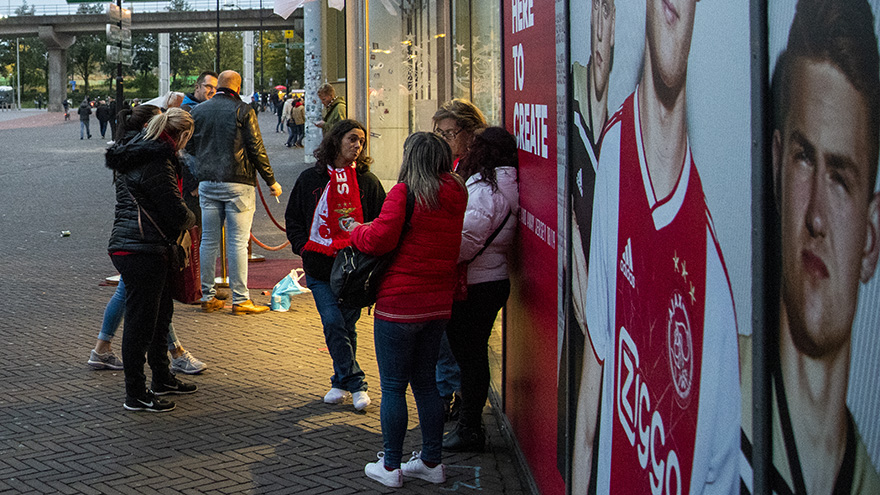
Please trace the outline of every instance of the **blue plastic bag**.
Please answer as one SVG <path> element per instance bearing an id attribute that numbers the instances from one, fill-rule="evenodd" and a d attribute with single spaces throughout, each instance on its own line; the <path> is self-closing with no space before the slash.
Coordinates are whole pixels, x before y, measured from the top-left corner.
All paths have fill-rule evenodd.
<path id="1" fill-rule="evenodd" d="M 299 280 L 304 276 L 304 272 L 301 268 L 293 269 L 293 270 L 275 285 L 272 291 L 271 296 L 270 307 L 272 311 L 287 312 L 290 307 L 290 297 L 302 293 L 310 292 L 309 289 L 300 285 Z"/>

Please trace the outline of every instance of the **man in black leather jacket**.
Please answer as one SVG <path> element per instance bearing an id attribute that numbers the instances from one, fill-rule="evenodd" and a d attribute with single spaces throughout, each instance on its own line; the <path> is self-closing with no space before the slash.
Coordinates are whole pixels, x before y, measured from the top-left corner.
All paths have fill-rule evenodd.
<path id="1" fill-rule="evenodd" d="M 214 97 L 193 108 L 192 115 L 195 122 L 195 132 L 187 148 L 188 152 L 196 158 L 196 175 L 199 181 L 199 195 L 202 212 L 202 235 L 200 248 L 202 297 L 202 309 L 208 313 L 222 308 L 224 302 L 215 298 L 215 261 L 219 253 L 222 229 L 225 222 L 229 282 L 232 293 L 232 314 L 262 313 L 269 310 L 268 306 L 255 305 L 250 298 L 247 286 L 247 246 L 255 208 L 256 173 L 260 175 L 269 187 L 273 196 L 281 196 L 282 189 L 275 179 L 265 148 L 254 110 L 239 97 L 241 77 L 236 71 L 224 71 L 219 75 L 217 92 Z"/>

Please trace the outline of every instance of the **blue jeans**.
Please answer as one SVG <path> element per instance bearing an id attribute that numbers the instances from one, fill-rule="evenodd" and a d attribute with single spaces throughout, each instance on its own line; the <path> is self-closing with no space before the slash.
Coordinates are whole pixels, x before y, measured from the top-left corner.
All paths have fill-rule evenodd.
<path id="1" fill-rule="evenodd" d="M 199 184 L 200 205 L 202 212 L 202 234 L 199 254 L 201 286 L 203 296 L 202 301 L 207 301 L 215 296 L 216 261 L 220 252 L 222 226 L 226 225 L 226 246 L 228 275 L 233 304 L 240 304 L 250 299 L 247 283 L 248 263 L 247 247 L 255 210 L 255 186 L 237 183 L 204 181 Z"/>
<path id="2" fill-rule="evenodd" d="M 101 136 L 103 139 L 105 136 L 106 130 L 108 125 L 108 121 L 100 120 L 99 119 L 99 124 Z"/>
<path id="3" fill-rule="evenodd" d="M 81 139 L 83 139 L 85 133 L 90 139 L 91 135 L 89 127 L 89 121 L 85 120 L 81 120 L 81 130 L 80 128 Z"/>
<path id="4" fill-rule="evenodd" d="M 295 124 L 291 123 L 287 123 L 288 137 L 286 144 L 289 148 L 295 144 L 296 129 L 295 131 Z"/>
<path id="5" fill-rule="evenodd" d="M 441 338 L 436 369 L 436 379 L 438 391 L 442 397 L 451 398 L 454 392 L 461 390 L 461 372 L 453 354 L 447 337 L 445 331 Z"/>
<path id="6" fill-rule="evenodd" d="M 384 462 L 386 467 L 394 469 L 400 468 L 403 444 L 408 422 L 408 411 L 406 401 L 407 386 L 411 384 L 418 411 L 422 440 L 421 458 L 427 462 L 442 462 L 442 439 L 444 423 L 444 407 L 436 386 L 434 373 L 440 340 L 445 331 L 447 320 L 436 320 L 420 323 L 396 323 L 375 318 L 374 323 L 374 340 L 382 393 L 380 413 L 384 447 Z"/>
<path id="7" fill-rule="evenodd" d="M 361 310 L 344 307 L 339 305 L 329 286 L 329 282 L 318 280 L 306 275 L 307 286 L 311 290 L 322 324 L 326 343 L 333 362 L 334 373 L 331 379 L 331 387 L 353 392 L 367 391 L 367 384 L 365 380 L 365 374 L 359 365 L 356 358 L 357 344 L 357 335 L 355 326 L 361 314 Z"/>
<path id="8" fill-rule="evenodd" d="M 104 341 L 111 342 L 121 323 L 124 316 L 126 292 L 125 287 L 121 276 L 116 290 L 105 308 L 101 330 L 97 338 Z M 174 331 L 173 324 L 169 323 L 167 340 L 169 351 L 181 346 Z"/>

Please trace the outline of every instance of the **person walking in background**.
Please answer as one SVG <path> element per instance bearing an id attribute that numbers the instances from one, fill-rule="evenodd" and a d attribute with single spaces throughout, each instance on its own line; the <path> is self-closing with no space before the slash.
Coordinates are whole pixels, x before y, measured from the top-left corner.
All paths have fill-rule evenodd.
<path id="1" fill-rule="evenodd" d="M 256 115 L 252 108 L 240 98 L 241 77 L 237 72 L 229 70 L 221 73 L 218 79 L 218 89 L 213 98 L 193 108 L 192 113 L 195 124 L 195 133 L 187 151 L 195 157 L 195 176 L 199 181 L 198 191 L 202 213 L 202 234 L 200 250 L 202 297 L 202 309 L 208 313 L 224 307 L 223 301 L 216 298 L 215 275 L 223 228 L 225 224 L 229 283 L 232 293 L 232 313 L 241 315 L 263 313 L 269 310 L 268 306 L 257 305 L 251 300 L 247 285 L 248 259 L 247 245 L 255 211 L 255 189 L 257 171 L 268 186 L 273 196 L 281 196 L 282 187 L 276 180 L 267 156 Z"/>
<path id="2" fill-rule="evenodd" d="M 95 112 L 97 118 L 99 122 L 100 131 L 102 139 L 105 139 L 106 130 L 109 122 L 113 116 L 112 112 L 110 108 L 104 100 L 101 100 Z"/>
<path id="3" fill-rule="evenodd" d="M 297 97 L 294 100 L 292 114 L 294 125 L 294 135 L 293 146 L 303 148 L 303 140 L 305 136 L 305 107 L 301 99 Z"/>
<path id="4" fill-rule="evenodd" d="M 180 107 L 184 110 L 190 112 L 197 105 L 212 98 L 216 92 L 218 83 L 217 79 L 218 75 L 214 72 L 210 71 L 203 71 L 199 76 L 195 84 L 193 93 L 186 93 Z"/>
<path id="5" fill-rule="evenodd" d="M 466 451 L 482 452 L 485 447 L 485 436 L 481 416 L 488 394 L 490 375 L 488 356 L 488 341 L 497 315 L 511 293 L 506 259 L 513 244 L 519 210 L 517 177 L 518 155 L 515 137 L 500 126 L 477 130 L 467 153 L 459 163 L 458 172 L 465 178 L 468 191 L 468 202 L 465 214 L 459 259 L 460 269 L 466 270 L 466 297 L 453 303 L 451 318 L 447 327 L 447 334 L 451 349 L 461 370 L 461 405 L 459 418 L 454 428 L 443 438 L 443 450 L 456 452 Z"/>
<path id="6" fill-rule="evenodd" d="M 481 111 L 471 102 L 461 99 L 453 99 L 442 104 L 432 117 L 435 133 L 443 138 L 451 148 L 453 159 L 453 171 L 457 168 L 459 161 L 467 151 L 476 131 L 487 126 L 487 122 Z M 438 390 L 443 398 L 446 411 L 446 421 L 456 421 L 459 416 L 461 400 L 459 393 L 461 388 L 461 372 L 450 347 L 446 333 L 442 336 L 436 375 Z"/>
<path id="7" fill-rule="evenodd" d="M 282 108 L 281 117 L 288 131 L 288 137 L 285 146 L 291 148 L 294 136 L 294 126 L 292 118 L 293 99 L 286 95 Z"/>
<path id="8" fill-rule="evenodd" d="M 362 309 L 340 306 L 330 288 L 330 273 L 337 251 L 350 244 L 350 230 L 353 222 L 370 222 L 378 216 L 385 198 L 385 192 L 378 178 L 369 170 L 372 159 L 366 155 L 366 129 L 356 120 L 344 120 L 338 124 L 315 151 L 316 164 L 302 172 L 296 182 L 285 212 L 287 235 L 294 253 L 301 256 L 308 285 L 321 318 L 326 343 L 333 362 L 334 372 L 330 380 L 331 388 L 323 399 L 326 404 L 342 403 L 352 393 L 354 408 L 361 411 L 370 404 L 365 376 L 357 361 L 357 334 L 355 326 Z"/>
<path id="9" fill-rule="evenodd" d="M 318 96 L 325 108 L 322 121 L 317 122 L 315 125 L 322 129 L 323 136 L 327 136 L 331 131 L 335 124 L 347 118 L 347 112 L 345 100 L 341 96 L 337 96 L 334 87 L 328 83 L 324 83 L 318 90 Z"/>
<path id="10" fill-rule="evenodd" d="M 378 217 L 373 222 L 354 226 L 351 237 L 353 246 L 365 253 L 379 256 L 397 249 L 397 253 L 379 285 L 374 312 L 374 339 L 382 393 L 380 414 L 384 449 L 378 455 L 379 460 L 364 466 L 365 475 L 387 486 L 401 487 L 404 477 L 415 477 L 434 483 L 445 482 L 445 467 L 442 463 L 442 433 L 444 421 L 444 408 L 435 383 L 435 371 L 440 341 L 451 313 L 453 291 L 467 197 L 467 191 L 461 178 L 452 172 L 452 155 L 449 146 L 436 134 L 420 132 L 408 137 L 404 144 L 403 160 L 397 184 L 391 189 Z M 422 450 L 401 465 L 402 450 L 408 423 L 406 391 L 410 384 L 416 401 L 422 437 Z M 414 195 L 414 208 L 409 225 L 405 226 L 408 194 Z"/>
<path id="11" fill-rule="evenodd" d="M 111 342 L 123 319 L 125 307 L 126 292 L 124 280 L 120 277 L 116 290 L 105 308 L 102 326 L 94 348 L 90 352 L 90 356 L 87 362 L 92 369 L 101 370 L 105 369 L 116 370 L 123 369 L 123 361 L 117 357 L 111 348 Z M 152 117 L 161 113 L 158 107 L 151 105 L 141 105 L 135 108 L 123 110 L 118 117 L 119 123 L 116 135 L 116 142 L 123 144 L 135 138 L 145 127 Z M 173 327 L 169 322 L 167 342 L 168 350 L 171 354 L 171 371 L 195 374 L 205 371 L 207 365 L 197 359 L 180 344 Z M 184 166 L 180 170 L 184 172 Z"/>
<path id="12" fill-rule="evenodd" d="M 277 115 L 278 119 L 276 126 L 276 132 L 283 132 L 285 127 L 285 123 L 282 116 L 284 103 L 290 98 L 287 95 L 279 91 L 277 100 L 275 104 L 275 114 Z"/>
<path id="13" fill-rule="evenodd" d="M 125 143 L 112 146 L 106 153 L 106 165 L 115 172 L 116 202 L 115 217 L 108 250 L 114 265 L 126 282 L 125 319 L 122 349 L 126 392 L 125 409 L 133 411 L 165 412 L 174 409 L 175 403 L 157 398 L 162 395 L 195 393 L 197 387 L 180 381 L 170 371 L 166 348 L 167 336 L 174 309 L 170 288 L 170 267 L 168 253 L 168 239 L 175 239 L 179 233 L 195 224 L 195 216 L 184 204 L 178 184 L 180 164 L 176 152 L 185 146 L 193 131 L 193 121 L 189 114 L 179 109 L 171 109 L 167 113 L 153 116 L 144 133 Z M 149 362 L 152 373 L 151 388 L 146 390 L 143 368 L 145 360 Z"/>
<path id="14" fill-rule="evenodd" d="M 90 116 L 92 113 L 91 106 L 88 100 L 88 98 L 84 98 L 79 107 L 77 111 L 78 115 L 79 115 L 81 124 L 80 131 L 81 136 L 80 139 L 84 139 L 85 134 L 89 140 L 91 138 L 90 127 Z"/>
<path id="15" fill-rule="evenodd" d="M 281 123 L 280 113 L 282 109 L 281 105 L 281 101 L 279 95 L 279 91 L 276 89 L 271 92 L 270 98 L 270 102 L 271 108 L 273 115 L 278 116 L 278 122 L 276 125 L 275 132 L 278 133 L 280 132 L 279 128 Z"/>

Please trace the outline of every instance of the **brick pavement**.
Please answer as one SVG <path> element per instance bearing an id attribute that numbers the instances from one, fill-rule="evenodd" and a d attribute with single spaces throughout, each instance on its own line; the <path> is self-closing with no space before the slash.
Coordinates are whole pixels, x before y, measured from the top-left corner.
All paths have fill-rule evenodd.
<path id="1" fill-rule="evenodd" d="M 92 371 L 85 363 L 98 331 L 104 306 L 114 290 L 98 283 L 114 271 L 105 252 L 112 216 L 113 196 L 109 173 L 102 165 L 104 143 L 97 139 L 79 141 L 77 122 L 29 127 L 33 115 L 20 127 L 8 119 L 0 131 L 0 281 L 7 292 L 0 313 L 0 493 L 196 493 L 229 494 L 394 492 L 363 476 L 362 468 L 381 448 L 378 375 L 372 341 L 372 318 L 364 314 L 359 324 L 360 361 L 368 377 L 374 402 L 363 414 L 346 405 L 324 405 L 321 400 L 329 384 L 331 364 L 310 295 L 295 296 L 289 313 L 237 317 L 226 313 L 203 314 L 194 306 L 176 305 L 174 323 L 183 344 L 211 367 L 191 380 L 201 388 L 197 394 L 176 398 L 177 410 L 166 414 L 129 413 L 121 407 L 123 396 L 122 372 Z M 447 455 L 449 481 L 438 487 L 419 480 L 407 481 L 403 493 L 524 493 L 513 451 L 504 441 L 489 406 L 484 414 L 490 441 L 488 453 Z M 269 204 L 278 219 L 302 165 L 302 151 L 284 149 L 282 136 L 274 133 L 274 116 L 262 114 L 261 121 L 273 166 L 285 191 L 280 204 Z M 253 230 L 266 244 L 279 245 L 285 238 L 261 210 Z M 410 426 L 404 451 L 417 450 L 420 442 L 415 407 L 410 395 Z M 258 253 L 280 259 L 293 257 L 288 251 Z M 60 237 L 60 230 L 70 230 L 71 237 Z"/>

